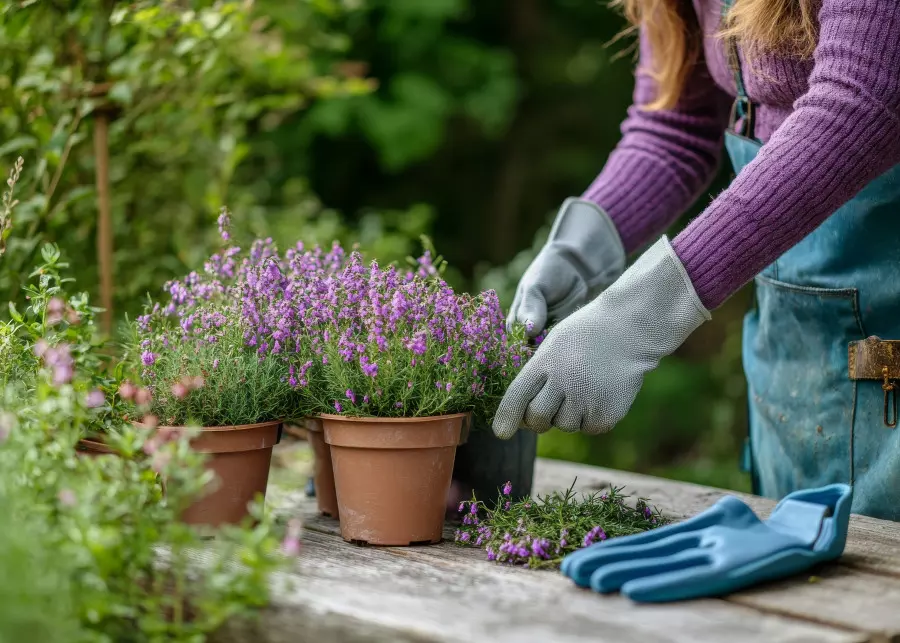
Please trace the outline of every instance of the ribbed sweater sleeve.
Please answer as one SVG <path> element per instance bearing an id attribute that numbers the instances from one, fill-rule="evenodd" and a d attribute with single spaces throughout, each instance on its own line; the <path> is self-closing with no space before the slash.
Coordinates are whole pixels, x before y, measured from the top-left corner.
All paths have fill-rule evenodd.
<path id="1" fill-rule="evenodd" d="M 820 34 L 808 91 L 796 101 L 793 112 L 772 135 L 759 154 L 714 201 L 673 240 L 673 245 L 705 306 L 715 308 L 779 256 L 796 244 L 872 180 L 900 161 L 900 2 L 896 0 L 823 0 L 819 16 Z"/>
<path id="2" fill-rule="evenodd" d="M 652 54 L 646 38 L 639 34 L 640 45 L 633 102 L 621 127 L 622 136 L 599 175 L 582 195 L 596 203 L 609 214 L 616 226 L 627 252 L 631 253 L 661 233 L 703 193 L 715 174 L 720 161 L 723 132 L 727 122 L 730 99 L 712 80 L 702 55 L 688 77 L 680 100 L 673 109 L 649 111 L 641 108 L 653 101 L 657 93 L 656 83 L 649 71 L 652 67 Z"/>

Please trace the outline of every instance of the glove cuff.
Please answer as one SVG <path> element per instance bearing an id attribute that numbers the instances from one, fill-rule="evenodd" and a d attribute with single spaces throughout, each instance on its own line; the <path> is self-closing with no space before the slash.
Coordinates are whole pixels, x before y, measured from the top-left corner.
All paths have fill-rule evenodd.
<path id="1" fill-rule="evenodd" d="M 581 198 L 572 197 L 565 200 L 558 213 L 549 234 L 548 243 L 564 254 L 580 273 L 590 291 L 604 287 L 616 280 L 625 271 L 626 253 L 618 231 L 610 216 L 594 202 Z"/>
<path id="2" fill-rule="evenodd" d="M 666 236 L 662 237 L 651 246 L 608 288 L 591 305 L 598 306 L 607 314 L 615 315 L 634 329 L 635 347 L 653 362 L 657 359 L 674 351 L 702 324 L 711 319 L 711 315 L 700 300 L 686 271 Z"/>

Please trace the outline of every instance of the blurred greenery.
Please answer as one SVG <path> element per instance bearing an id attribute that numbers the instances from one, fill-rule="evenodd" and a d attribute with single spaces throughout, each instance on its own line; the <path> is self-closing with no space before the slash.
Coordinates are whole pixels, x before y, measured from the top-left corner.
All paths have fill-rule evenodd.
<path id="1" fill-rule="evenodd" d="M 625 23 L 602 2 L 515 0 L 488 3 L 471 0 L 218 0 L 214 1 L 9 0 L 0 3 L 0 165 L 8 169 L 20 154 L 27 161 L 19 209 L 0 274 L 0 289 L 12 300 L 40 241 L 55 241 L 71 261 L 81 286 L 99 283 L 95 246 L 97 220 L 93 127 L 98 110 L 111 115 L 110 166 L 115 253 L 115 318 L 136 312 L 147 292 L 156 293 L 165 280 L 198 266 L 214 241 L 217 209 L 227 203 L 239 234 L 270 236 L 284 244 L 300 237 L 310 243 L 355 242 L 382 262 L 400 260 L 419 249 L 419 235 L 428 233 L 451 266 L 447 278 L 458 288 L 495 288 L 508 305 L 516 282 L 541 243 L 559 203 L 589 185 L 617 141 L 634 82 L 628 41 L 608 45 Z M 750 299 L 743 292 L 714 313 L 714 319 L 648 377 L 631 413 L 611 434 L 595 437 L 551 433 L 540 437 L 540 454 L 746 490 L 749 480 L 739 469 L 739 452 L 746 429 L 743 375 L 740 366 L 740 323 Z M 710 193 L 724 186 L 731 168 L 725 167 Z M 704 196 L 678 227 L 709 200 Z M 92 95 L 108 85 L 107 97 Z"/>

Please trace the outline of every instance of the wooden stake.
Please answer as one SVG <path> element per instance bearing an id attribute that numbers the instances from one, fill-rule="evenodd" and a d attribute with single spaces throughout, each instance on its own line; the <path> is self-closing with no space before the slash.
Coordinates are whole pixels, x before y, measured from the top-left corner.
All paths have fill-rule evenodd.
<path id="1" fill-rule="evenodd" d="M 95 176 L 99 211 L 97 237 L 97 256 L 99 269 L 101 305 L 104 310 L 101 317 L 101 328 L 104 333 L 110 334 L 112 330 L 113 310 L 113 235 L 109 180 L 109 155 L 108 136 L 109 116 L 100 110 L 95 116 L 94 133 Z"/>

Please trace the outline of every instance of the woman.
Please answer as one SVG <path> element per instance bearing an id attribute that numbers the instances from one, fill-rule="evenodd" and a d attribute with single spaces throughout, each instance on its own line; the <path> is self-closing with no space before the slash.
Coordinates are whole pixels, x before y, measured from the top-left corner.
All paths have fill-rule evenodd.
<path id="1" fill-rule="evenodd" d="M 900 4 L 895 0 L 736 0 L 732 7 L 715 0 L 620 0 L 641 36 L 634 106 L 623 126 L 623 136 L 600 175 L 581 197 L 564 202 L 547 243 L 522 278 L 509 316 L 537 334 L 552 320 L 560 320 L 506 393 L 494 423 L 495 434 L 508 438 L 522 425 L 540 433 L 554 426 L 566 431 L 607 432 L 627 413 L 647 373 L 711 317 L 710 313 L 755 276 L 756 306 L 744 321 L 743 360 L 749 388 L 751 463 L 756 493 L 777 499 L 794 490 L 838 482 L 854 484 L 854 512 L 900 520 L 900 428 L 891 428 L 889 396 L 900 371 L 887 344 L 865 344 L 850 378 L 849 345 L 870 336 L 900 341 Z M 705 191 L 718 166 L 724 131 L 724 143 L 737 175 L 732 184 L 672 241 L 660 234 Z M 625 256 L 652 241 L 627 271 Z"/>

